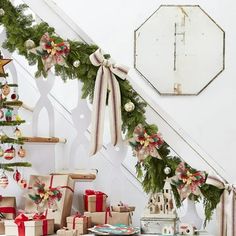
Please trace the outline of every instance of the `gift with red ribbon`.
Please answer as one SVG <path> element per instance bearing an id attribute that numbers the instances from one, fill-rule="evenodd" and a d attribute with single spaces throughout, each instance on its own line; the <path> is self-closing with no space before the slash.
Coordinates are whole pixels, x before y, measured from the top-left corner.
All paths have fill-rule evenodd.
<path id="1" fill-rule="evenodd" d="M 50 175 L 44 176 L 34 175 L 30 175 L 28 194 L 35 194 L 34 184 L 38 181 L 39 181 L 45 185 L 45 189 L 59 189 L 62 196 L 61 197 L 59 201 L 54 201 L 54 205 L 47 204 L 43 205 L 43 209 L 45 213 L 47 219 L 54 219 L 55 221 L 55 228 L 56 230 L 66 226 L 66 216 L 70 216 L 71 210 L 74 191 L 74 181 L 68 176 L 70 175 Z M 32 200 L 27 199 L 26 206 L 25 210 L 28 212 L 38 212 L 38 208 L 41 207 L 40 202 L 37 206 L 37 204 L 32 204 Z"/>
<path id="2" fill-rule="evenodd" d="M 91 217 L 89 217 L 82 215 L 79 212 L 74 215 L 67 217 L 67 228 L 70 229 L 75 229 L 77 230 L 77 234 L 79 235 L 83 234 L 87 234 L 87 229 L 91 227 Z"/>
<path id="3" fill-rule="evenodd" d="M 7 219 L 14 219 L 16 215 L 16 198 L 14 197 L 9 197 L 1 196 L 0 194 L 0 218 Z"/>
<path id="4" fill-rule="evenodd" d="M 85 211 L 92 212 L 104 212 L 106 209 L 106 203 L 107 195 L 104 193 L 99 191 L 89 190 L 85 190 L 84 201 L 84 205 Z"/>
<path id="5" fill-rule="evenodd" d="M 6 235 L 13 236 L 37 236 L 53 234 L 54 232 L 54 220 L 52 219 L 46 219 L 45 215 L 40 215 L 36 214 L 31 218 L 30 218 L 23 213 L 18 215 L 15 219 L 16 220 L 8 220 L 4 221 L 5 223 L 5 230 Z"/>

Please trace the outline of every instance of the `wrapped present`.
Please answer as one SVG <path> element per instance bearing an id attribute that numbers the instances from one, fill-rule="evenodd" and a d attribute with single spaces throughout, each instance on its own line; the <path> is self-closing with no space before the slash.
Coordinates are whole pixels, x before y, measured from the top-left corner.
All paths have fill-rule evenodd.
<path id="1" fill-rule="evenodd" d="M 4 221 L 2 220 L 0 220 L 0 235 L 4 235 L 5 234 L 5 230 Z"/>
<path id="2" fill-rule="evenodd" d="M 37 236 L 53 234 L 54 232 L 54 219 L 30 219 L 26 216 L 23 214 L 21 214 L 14 219 L 16 220 L 6 220 L 4 221 L 5 225 L 5 234 L 8 236 Z"/>
<path id="3" fill-rule="evenodd" d="M 71 210 L 74 191 L 74 181 L 67 175 L 54 175 L 44 176 L 32 175 L 30 176 L 28 194 L 34 194 L 34 190 L 33 187 L 36 182 L 39 181 L 45 184 L 46 187 L 50 189 L 56 188 L 60 189 L 60 191 L 62 195 L 59 201 L 56 202 L 56 209 L 54 205 L 52 209 L 48 208 L 46 212 L 47 219 L 54 219 L 55 221 L 55 228 L 56 230 L 66 226 L 66 216 L 70 216 Z M 37 205 L 33 203 L 32 202 L 31 200 L 27 199 L 26 204 L 25 210 L 28 212 L 37 212 Z"/>
<path id="4" fill-rule="evenodd" d="M 57 235 L 66 236 L 77 236 L 77 230 L 76 229 L 72 229 L 65 228 L 57 230 Z"/>
<path id="5" fill-rule="evenodd" d="M 67 228 L 70 229 L 76 229 L 77 231 L 77 235 L 86 234 L 87 234 L 88 228 L 92 227 L 91 226 L 91 217 L 83 216 L 81 214 L 77 213 L 77 214 L 73 216 L 67 217 Z"/>
<path id="6" fill-rule="evenodd" d="M 14 219 L 16 215 L 16 198 L 14 197 L 4 197 L 0 195 L 0 215 L 5 219 Z"/>
<path id="7" fill-rule="evenodd" d="M 113 206 L 111 207 L 112 211 L 119 212 L 131 212 L 135 211 L 135 207 L 134 206 L 130 206 L 127 204 L 122 203 L 124 202 L 120 202 L 117 206 Z"/>
<path id="8" fill-rule="evenodd" d="M 88 217 L 91 217 L 91 225 L 93 226 L 103 224 L 108 224 L 113 225 L 118 224 L 131 225 L 132 223 L 132 217 L 131 212 L 113 212 L 108 211 L 104 212 L 85 212 L 84 215 Z"/>
<path id="9" fill-rule="evenodd" d="M 85 190 L 84 201 L 84 205 L 85 211 L 92 212 L 104 212 L 106 209 L 106 203 L 107 195 L 104 193 L 99 191 L 89 190 Z"/>

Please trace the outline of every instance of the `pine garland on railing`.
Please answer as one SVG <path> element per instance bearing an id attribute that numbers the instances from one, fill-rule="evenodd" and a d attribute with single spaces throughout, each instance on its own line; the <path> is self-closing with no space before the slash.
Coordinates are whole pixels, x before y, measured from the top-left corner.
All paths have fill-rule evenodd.
<path id="1" fill-rule="evenodd" d="M 2 46 L 12 52 L 17 51 L 19 55 L 25 56 L 31 66 L 37 64 L 38 69 L 35 75 L 36 77 L 47 76 L 41 56 L 34 53 L 29 53 L 25 45 L 26 41 L 30 39 L 31 44 L 39 45 L 42 36 L 47 32 L 56 41 L 64 41 L 56 34 L 54 29 L 44 22 L 37 24 L 36 25 L 31 15 L 24 15 L 24 10 L 28 7 L 24 4 L 16 7 L 11 4 L 9 0 L 0 0 L 0 6 L 2 13 L 0 16 L 0 23 L 5 27 L 7 35 L 6 40 Z M 65 81 L 68 79 L 78 79 L 83 83 L 82 94 L 82 98 L 89 98 L 92 102 L 96 76 L 98 68 L 91 64 L 89 56 L 99 48 L 95 45 L 88 45 L 83 43 L 66 39 L 70 46 L 70 52 L 65 58 L 65 62 L 67 66 L 55 65 L 55 69 L 56 75 L 60 76 Z M 137 177 L 142 178 L 142 184 L 144 191 L 148 193 L 160 191 L 163 188 L 166 177 L 173 177 L 177 168 L 181 161 L 178 157 L 169 156 L 170 150 L 169 146 L 165 142 L 157 148 L 160 160 L 149 155 L 141 161 L 136 164 Z M 119 83 L 121 95 L 122 130 L 126 135 L 128 140 L 132 138 L 135 129 L 140 123 L 146 128 L 145 135 L 151 136 L 156 134 L 158 129 L 156 125 L 151 125 L 147 123 L 145 115 L 145 108 L 147 104 L 137 93 L 132 87 L 128 80 L 122 80 L 116 76 Z M 207 184 L 200 186 L 202 195 L 194 197 L 197 201 L 202 197 L 204 203 L 206 220 L 210 220 L 214 209 L 220 200 L 222 190 Z M 175 197 L 177 206 L 181 206 L 181 201 L 179 191 L 176 186 L 172 185 L 173 190 Z M 126 103 L 130 103 L 135 109 L 128 113 L 125 108 Z M 165 174 L 164 171 L 166 167 L 169 168 Z M 190 172 L 196 171 L 189 167 Z"/>

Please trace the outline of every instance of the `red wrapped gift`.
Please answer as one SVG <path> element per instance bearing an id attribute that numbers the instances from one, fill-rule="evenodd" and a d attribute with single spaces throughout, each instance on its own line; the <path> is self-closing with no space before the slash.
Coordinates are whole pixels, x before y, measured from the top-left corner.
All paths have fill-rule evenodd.
<path id="1" fill-rule="evenodd" d="M 106 209 L 106 203 L 107 195 L 104 193 L 99 191 L 89 190 L 85 190 L 84 201 L 84 205 L 85 211 L 92 212 L 104 212 Z"/>
<path id="2" fill-rule="evenodd" d="M 14 219 L 16 215 L 16 198 L 14 197 L 4 197 L 0 195 L 0 212 L 4 217 L 6 219 Z"/>

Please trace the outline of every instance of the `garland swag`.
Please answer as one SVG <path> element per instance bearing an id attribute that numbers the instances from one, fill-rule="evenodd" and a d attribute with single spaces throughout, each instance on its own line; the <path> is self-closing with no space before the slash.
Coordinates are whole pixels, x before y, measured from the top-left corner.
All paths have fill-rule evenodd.
<path id="1" fill-rule="evenodd" d="M 30 39 L 38 46 L 41 38 L 47 32 L 53 38 L 55 42 L 60 42 L 64 40 L 55 33 L 54 29 L 44 22 L 36 24 L 31 15 L 25 15 L 24 11 L 28 7 L 24 4 L 14 7 L 9 0 L 0 0 L 0 8 L 5 13 L 0 15 L 0 25 L 3 25 L 6 30 L 7 37 L 2 46 L 12 52 L 17 51 L 18 54 L 24 56 L 28 61 L 29 65 L 33 65 L 37 64 L 37 71 L 35 74 L 36 79 L 41 76 L 47 77 L 47 72 L 45 71 L 41 56 L 33 53 L 29 53 L 25 46 L 25 42 Z M 67 39 L 70 46 L 70 51 L 65 60 L 67 66 L 62 66 L 58 64 L 54 66 L 56 75 L 61 77 L 65 81 L 69 79 L 78 79 L 83 83 L 82 92 L 82 98 L 89 98 L 92 103 L 96 76 L 98 68 L 91 64 L 89 56 L 99 48 L 95 45 L 88 45 L 84 43 Z M 167 143 L 163 142 L 163 144 L 158 148 L 158 152 L 161 158 L 153 158 L 150 154 L 143 160 L 136 164 L 137 175 L 141 180 L 143 188 L 146 193 L 157 192 L 163 188 L 165 180 L 167 176 L 164 172 L 165 167 L 169 167 L 170 171 L 168 177 L 173 177 L 178 166 L 181 162 L 180 158 L 170 156 L 170 149 Z M 141 124 L 145 129 L 147 134 L 152 134 L 157 133 L 158 129 L 156 125 L 147 123 L 145 113 L 146 102 L 142 99 L 132 87 L 128 80 L 122 80 L 116 76 L 119 83 L 121 95 L 122 131 L 126 134 L 127 139 L 131 139 L 137 125 Z M 213 212 L 220 200 L 221 195 L 223 191 L 211 185 L 205 183 L 200 187 L 201 195 L 197 196 L 190 194 L 190 198 L 194 197 L 196 201 L 203 199 L 206 221 L 210 220 Z M 177 186 L 172 185 L 177 207 L 181 207 L 181 201 L 179 192 Z M 135 109 L 131 112 L 127 112 L 124 107 L 128 102 L 133 102 Z M 80 61 L 80 65 L 76 67 L 72 64 L 76 61 Z M 194 169 L 188 166 L 190 172 L 194 172 Z M 104 57 L 109 58 L 109 54 Z"/>

